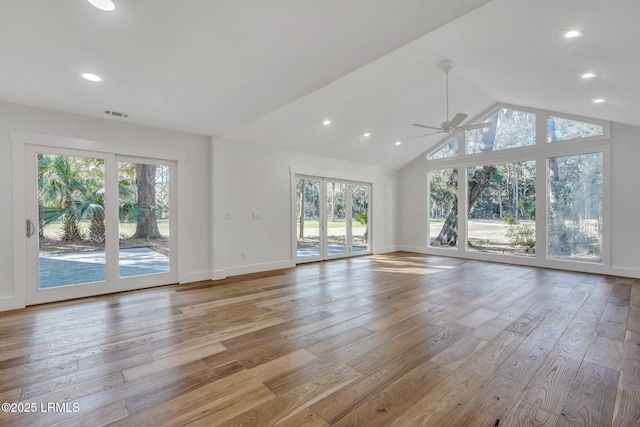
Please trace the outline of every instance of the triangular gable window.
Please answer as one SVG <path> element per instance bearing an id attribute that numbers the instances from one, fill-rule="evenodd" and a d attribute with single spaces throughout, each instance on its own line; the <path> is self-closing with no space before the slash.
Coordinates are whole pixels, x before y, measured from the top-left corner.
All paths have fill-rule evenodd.
<path id="1" fill-rule="evenodd" d="M 466 131 L 467 147 L 467 154 L 473 154 L 534 145 L 536 141 L 536 114 L 514 110 L 507 108 L 499 108 L 478 123 L 486 122 L 492 122 L 491 126 L 484 128 Z"/>
<path id="2" fill-rule="evenodd" d="M 457 156 L 458 152 L 458 138 L 454 137 L 449 142 L 449 143 L 437 149 L 428 155 L 428 160 L 440 159 L 453 157 Z"/>
<path id="3" fill-rule="evenodd" d="M 585 138 L 597 136 L 602 136 L 604 133 L 604 127 L 600 125 L 561 118 L 557 117 L 549 116 L 547 123 L 547 142 L 554 142 Z"/>

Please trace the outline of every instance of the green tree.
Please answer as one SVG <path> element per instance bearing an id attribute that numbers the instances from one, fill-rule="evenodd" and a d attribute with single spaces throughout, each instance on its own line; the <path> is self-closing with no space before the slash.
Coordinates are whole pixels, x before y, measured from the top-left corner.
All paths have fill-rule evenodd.
<path id="1" fill-rule="evenodd" d="M 43 226 L 61 220 L 63 224 L 63 240 L 75 241 L 81 239 L 81 233 L 79 225 L 79 215 L 78 206 L 82 199 L 85 191 L 84 183 L 78 171 L 77 163 L 74 158 L 66 156 L 44 156 L 38 161 L 39 173 L 39 195 L 42 205 L 41 213 Z"/>
<path id="2" fill-rule="evenodd" d="M 146 214 L 137 216 L 136 230 L 132 238 L 157 239 L 163 237 L 158 228 L 156 212 L 156 174 L 157 166 L 150 164 L 135 164 L 137 191 L 137 206 L 142 212 L 146 211 Z"/>

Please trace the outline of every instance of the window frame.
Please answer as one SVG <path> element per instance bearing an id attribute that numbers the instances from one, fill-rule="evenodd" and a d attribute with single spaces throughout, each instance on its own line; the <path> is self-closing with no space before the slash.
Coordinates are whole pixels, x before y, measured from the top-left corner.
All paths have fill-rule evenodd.
<path id="1" fill-rule="evenodd" d="M 424 253 L 438 255 L 509 263 L 598 273 L 605 267 L 611 266 L 611 213 L 610 209 L 611 183 L 610 122 L 601 120 L 538 109 L 505 104 L 495 104 L 474 118 L 470 123 L 478 122 L 498 108 L 509 108 L 536 114 L 536 141 L 535 145 L 467 155 L 466 134 L 458 135 L 458 155 L 453 157 L 429 160 L 428 155 L 449 143 L 450 138 L 445 139 L 424 155 L 424 180 L 428 185 L 429 171 L 458 168 L 458 251 L 453 251 L 428 245 L 425 239 Z M 468 216 L 468 179 L 460 179 L 461 175 L 466 176 L 467 168 L 480 165 L 534 160 L 536 164 L 536 257 L 526 257 L 467 251 L 468 234 L 467 230 Z M 554 157 L 587 154 L 601 152 L 603 157 L 602 184 L 603 221 L 602 238 L 602 263 L 592 263 L 570 260 L 557 260 L 547 259 L 547 234 L 548 230 L 547 217 L 547 158 Z M 603 135 L 547 143 L 547 121 L 549 116 L 557 117 L 603 125 Z M 425 191 L 423 207 L 428 207 L 429 191 Z M 430 224 L 430 213 L 428 209 L 425 212 L 427 231 Z"/>
<path id="2" fill-rule="evenodd" d="M 455 168 L 449 168 L 435 169 L 426 170 L 426 195 L 427 225 L 425 233 L 426 238 L 425 243 L 428 248 L 436 248 L 441 251 L 443 250 L 449 252 L 457 252 L 460 248 L 460 238 L 455 246 L 441 247 L 432 245 L 431 242 L 430 216 L 431 208 L 431 172 L 440 172 L 446 170 L 456 170 L 457 177 L 456 186 L 457 197 L 459 198 L 460 176 L 460 170 Z M 460 204 L 458 201 L 457 212 L 458 227 L 460 227 Z"/>

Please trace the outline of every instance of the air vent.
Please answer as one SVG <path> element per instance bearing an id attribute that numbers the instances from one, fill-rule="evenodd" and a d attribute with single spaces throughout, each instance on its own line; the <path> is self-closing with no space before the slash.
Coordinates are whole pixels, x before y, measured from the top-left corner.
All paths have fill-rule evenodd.
<path id="1" fill-rule="evenodd" d="M 123 118 L 128 118 L 128 114 L 120 112 L 106 110 L 105 113 L 106 114 L 112 116 Z"/>

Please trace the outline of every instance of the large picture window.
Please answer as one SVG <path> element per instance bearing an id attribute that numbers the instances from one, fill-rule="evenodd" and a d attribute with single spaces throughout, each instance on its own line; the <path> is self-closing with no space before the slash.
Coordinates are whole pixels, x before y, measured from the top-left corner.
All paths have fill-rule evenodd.
<path id="1" fill-rule="evenodd" d="M 548 259 L 567 260 L 598 263 L 602 262 L 602 170 L 603 164 L 602 153 L 587 154 L 548 158 L 547 170 L 547 187 Z"/>
<path id="2" fill-rule="evenodd" d="M 437 253 L 443 249 L 456 249 L 459 255 L 479 259 L 506 259 L 510 262 L 560 268 L 561 263 L 578 262 L 573 268 L 586 271 L 594 271 L 588 264 L 609 264 L 608 226 L 607 193 L 610 126 L 608 122 L 534 109 L 498 105 L 473 122 L 491 124 L 482 128 L 452 134 L 449 140 L 443 141 L 425 155 L 428 174 L 427 215 L 427 247 Z"/>
<path id="3" fill-rule="evenodd" d="M 473 154 L 534 145 L 536 140 L 536 115 L 531 113 L 519 111 L 507 108 L 499 108 L 485 118 L 486 121 L 490 121 L 492 125 L 486 128 L 472 130 L 466 131 L 467 149 L 467 154 Z"/>
<path id="4" fill-rule="evenodd" d="M 446 170 L 430 171 L 429 176 L 429 244 L 431 246 L 456 249 L 458 234 L 458 204 L 457 200 L 458 184 L 458 174 L 457 169 L 444 169 Z"/>
<path id="5" fill-rule="evenodd" d="M 494 164 L 468 168 L 468 201 L 469 205 L 468 226 L 468 250 L 513 255 L 533 256 L 535 252 L 535 177 L 536 165 L 535 161 Z"/>

